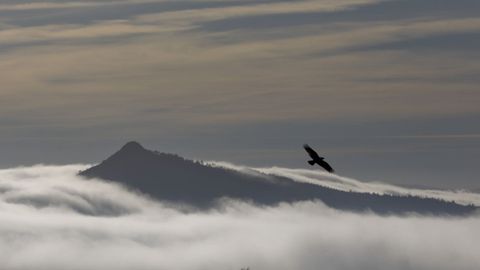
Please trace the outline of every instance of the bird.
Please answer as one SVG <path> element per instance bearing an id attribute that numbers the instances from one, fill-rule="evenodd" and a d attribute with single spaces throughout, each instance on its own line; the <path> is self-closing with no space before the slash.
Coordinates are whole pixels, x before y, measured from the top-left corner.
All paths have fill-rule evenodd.
<path id="1" fill-rule="evenodd" d="M 304 146 L 303 146 L 306 151 L 312 159 L 307 162 L 312 166 L 313 166 L 316 164 L 317 164 L 329 172 L 333 174 L 334 170 L 325 160 L 324 162 L 324 157 L 320 157 L 317 153 L 317 152 L 312 149 L 308 144 L 304 144 Z"/>

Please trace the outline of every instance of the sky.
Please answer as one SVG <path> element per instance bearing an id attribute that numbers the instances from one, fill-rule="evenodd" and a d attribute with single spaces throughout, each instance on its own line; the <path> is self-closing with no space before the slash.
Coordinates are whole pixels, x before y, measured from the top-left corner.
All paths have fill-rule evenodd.
<path id="1" fill-rule="evenodd" d="M 426 215 L 380 215 L 339 211 L 326 206 L 319 201 L 308 201 L 265 207 L 258 206 L 238 201 L 224 200 L 219 202 L 217 207 L 206 211 L 193 211 L 185 207 L 168 205 L 111 182 L 94 179 L 87 181 L 75 174 L 88 165 L 44 166 L 35 166 L 0 170 L 0 269 L 23 270 L 72 270 L 95 269 L 109 270 L 138 269 L 171 269 L 188 270 L 211 269 L 228 269 L 239 270 L 243 268 L 273 270 L 305 269 L 380 270 L 384 269 L 399 270 L 411 269 L 434 270 L 477 270 L 479 265 L 478 246 L 480 219 L 478 213 L 467 217 L 430 216 Z"/>
<path id="2" fill-rule="evenodd" d="M 0 6 L 0 168 L 41 163 L 52 164 L 87 163 L 99 162 L 131 140 L 139 141 L 148 148 L 196 159 L 224 161 L 258 167 L 281 166 L 308 169 L 302 143 L 308 143 L 330 162 L 339 175 L 370 181 L 379 181 L 406 186 L 480 190 L 476 169 L 480 160 L 480 96 L 479 90 L 480 2 L 476 0 L 319 0 L 315 1 L 239 0 L 140 0 L 36 1 L 4 0 Z"/>

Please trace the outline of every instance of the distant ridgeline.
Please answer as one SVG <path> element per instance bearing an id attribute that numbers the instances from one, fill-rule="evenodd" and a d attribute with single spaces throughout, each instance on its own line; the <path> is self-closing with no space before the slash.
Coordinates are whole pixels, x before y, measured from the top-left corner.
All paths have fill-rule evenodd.
<path id="1" fill-rule="evenodd" d="M 160 153 L 146 149 L 136 142 L 129 142 L 109 158 L 99 164 L 79 173 L 86 178 L 100 178 L 120 183 L 149 195 L 159 200 L 188 204 L 201 208 L 211 208 L 219 198 L 226 197 L 244 200 L 263 205 L 272 205 L 282 202 L 291 202 L 309 200 L 319 200 L 333 208 L 354 211 L 370 211 L 382 214 L 403 214 L 411 212 L 425 214 L 444 215 L 467 215 L 478 209 L 472 205 L 466 206 L 441 200 L 409 196 L 398 196 L 339 191 L 313 184 L 296 182 L 288 178 L 266 175 L 248 175 L 232 170 L 210 166 L 171 154 Z"/>

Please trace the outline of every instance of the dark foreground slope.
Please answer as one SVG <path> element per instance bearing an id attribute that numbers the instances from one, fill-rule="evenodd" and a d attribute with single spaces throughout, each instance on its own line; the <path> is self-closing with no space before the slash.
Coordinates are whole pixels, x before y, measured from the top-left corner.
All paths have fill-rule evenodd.
<path id="1" fill-rule="evenodd" d="M 370 210 L 380 214 L 413 212 L 425 214 L 467 215 L 477 209 L 472 206 L 465 206 L 434 199 L 414 197 L 404 197 L 339 191 L 312 184 L 295 182 L 290 179 L 265 175 L 248 175 L 235 171 L 222 168 L 213 167 L 182 158 L 176 155 L 160 153 L 146 149 L 136 142 L 129 142 L 116 153 L 98 165 L 81 172 L 80 175 L 89 178 L 96 177 L 121 183 L 138 190 L 160 200 L 190 204 L 202 208 L 211 207 L 218 198 L 227 197 L 251 201 L 258 204 L 270 205 L 282 202 L 288 202 L 317 199 L 334 208 L 346 210 L 361 211 Z"/>

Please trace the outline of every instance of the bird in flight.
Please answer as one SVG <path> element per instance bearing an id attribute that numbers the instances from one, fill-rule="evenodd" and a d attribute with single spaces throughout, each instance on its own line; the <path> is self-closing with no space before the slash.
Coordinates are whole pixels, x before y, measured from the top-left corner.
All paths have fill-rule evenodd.
<path id="1" fill-rule="evenodd" d="M 320 157 L 308 144 L 304 144 L 304 148 L 309 155 L 312 159 L 313 160 L 309 160 L 308 163 L 313 166 L 313 165 L 317 164 L 329 172 L 332 173 L 334 172 L 333 168 L 325 161 L 324 162 L 324 157 Z"/>

